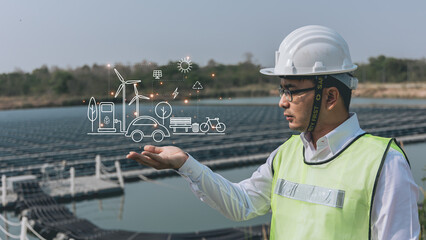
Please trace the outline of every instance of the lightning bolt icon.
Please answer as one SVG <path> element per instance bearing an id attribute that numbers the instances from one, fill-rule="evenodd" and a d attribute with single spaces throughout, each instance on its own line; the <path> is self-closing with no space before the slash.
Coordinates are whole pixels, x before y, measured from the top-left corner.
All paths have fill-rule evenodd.
<path id="1" fill-rule="evenodd" d="M 177 90 L 178 90 L 178 87 L 177 87 L 172 94 L 173 95 L 173 99 L 175 99 L 179 93 Z"/>

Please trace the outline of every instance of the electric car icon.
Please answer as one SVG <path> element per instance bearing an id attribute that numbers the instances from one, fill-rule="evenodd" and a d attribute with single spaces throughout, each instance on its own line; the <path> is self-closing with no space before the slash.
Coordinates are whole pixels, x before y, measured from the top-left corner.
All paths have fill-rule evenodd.
<path id="1" fill-rule="evenodd" d="M 131 121 L 129 125 L 125 134 L 126 137 L 131 137 L 134 142 L 138 142 L 142 141 L 142 139 L 146 137 L 151 138 L 156 142 L 160 142 L 166 137 L 170 137 L 170 133 L 168 129 L 164 126 L 159 123 L 156 119 L 150 116 L 140 116 Z"/>

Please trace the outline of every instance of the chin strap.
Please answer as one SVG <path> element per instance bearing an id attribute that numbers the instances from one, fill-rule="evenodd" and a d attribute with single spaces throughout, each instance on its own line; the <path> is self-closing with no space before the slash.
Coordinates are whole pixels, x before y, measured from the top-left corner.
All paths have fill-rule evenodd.
<path id="1" fill-rule="evenodd" d="M 319 116 L 321 104 L 323 88 L 323 83 L 327 76 L 316 76 L 314 82 L 315 80 L 315 96 L 313 106 L 311 113 L 310 122 L 307 129 L 307 132 L 311 132 L 315 129 Z"/>

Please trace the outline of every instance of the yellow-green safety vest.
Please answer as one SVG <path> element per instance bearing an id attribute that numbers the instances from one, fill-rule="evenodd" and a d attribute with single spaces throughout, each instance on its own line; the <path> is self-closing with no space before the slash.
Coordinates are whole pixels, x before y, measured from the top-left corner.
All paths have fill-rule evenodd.
<path id="1" fill-rule="evenodd" d="M 304 158 L 304 147 L 299 135 L 294 135 L 280 147 L 273 160 L 273 169 L 274 173 L 271 192 L 271 204 L 272 214 L 270 239 L 309 240 L 355 240 L 370 239 L 371 233 L 371 210 L 376 186 L 384 160 L 390 147 L 405 155 L 394 139 L 378 137 L 368 134 L 364 134 L 359 136 L 334 157 L 321 163 L 307 163 Z"/>

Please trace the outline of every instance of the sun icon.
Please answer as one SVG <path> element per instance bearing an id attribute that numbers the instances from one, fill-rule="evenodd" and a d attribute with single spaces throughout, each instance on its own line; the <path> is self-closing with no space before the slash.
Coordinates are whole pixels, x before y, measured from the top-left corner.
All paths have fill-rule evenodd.
<path id="1" fill-rule="evenodd" d="M 191 59 L 190 61 L 188 57 L 186 58 L 184 58 L 180 59 L 180 60 L 177 64 L 178 66 L 177 67 L 180 72 L 185 73 L 189 73 L 187 72 L 191 71 L 192 65 Z"/>

